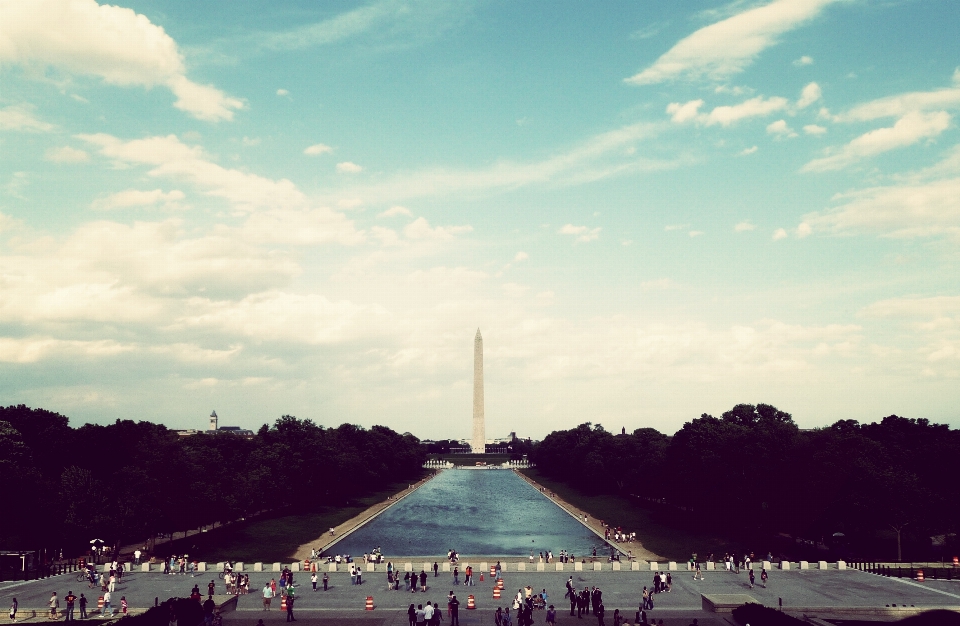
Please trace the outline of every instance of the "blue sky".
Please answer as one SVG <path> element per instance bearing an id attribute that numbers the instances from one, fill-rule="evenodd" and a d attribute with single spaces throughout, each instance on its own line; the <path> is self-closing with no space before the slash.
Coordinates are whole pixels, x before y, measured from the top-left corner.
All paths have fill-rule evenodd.
<path id="1" fill-rule="evenodd" d="M 86 0 L 0 2 L 0 399 L 60 411 L 79 422 L 141 417 L 179 428 L 200 427 L 213 408 L 225 423 L 253 427 L 287 413 L 325 423 L 384 424 L 425 437 L 466 437 L 470 427 L 473 334 L 479 326 L 485 338 L 488 435 L 537 435 L 591 420 L 614 429 L 651 426 L 668 433 L 704 412 L 719 413 L 739 402 L 776 404 L 806 427 L 899 414 L 959 425 L 960 335 L 960 155 L 956 119 L 960 105 L 960 5 L 950 1 L 778 0 L 771 2 L 435 2 L 408 0 L 347 2 L 131 2 L 119 7 Z"/>

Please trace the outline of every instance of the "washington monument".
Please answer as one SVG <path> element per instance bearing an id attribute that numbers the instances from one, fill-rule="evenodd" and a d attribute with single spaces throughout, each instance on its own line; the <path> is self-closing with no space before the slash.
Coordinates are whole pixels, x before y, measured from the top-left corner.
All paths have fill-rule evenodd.
<path id="1" fill-rule="evenodd" d="M 478 327 L 475 338 L 474 347 L 474 383 L 473 406 L 473 433 L 471 443 L 471 449 L 474 454 L 485 454 L 484 392 L 483 375 L 483 341 Z"/>

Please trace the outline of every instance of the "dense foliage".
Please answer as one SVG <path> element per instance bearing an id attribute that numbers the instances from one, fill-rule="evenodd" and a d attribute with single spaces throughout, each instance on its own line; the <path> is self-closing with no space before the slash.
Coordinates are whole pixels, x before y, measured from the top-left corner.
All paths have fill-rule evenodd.
<path id="1" fill-rule="evenodd" d="M 849 558 L 897 558 L 898 538 L 903 539 L 903 558 L 939 557 L 930 537 L 943 536 L 948 551 L 960 524 L 960 485 L 953 469 L 960 454 L 960 431 L 924 420 L 890 416 L 869 425 L 846 419 L 824 428 L 800 431 L 789 414 L 768 405 L 738 405 L 718 418 L 707 414 L 687 423 L 671 437 L 648 428 L 617 436 L 587 422 L 571 430 L 552 432 L 535 448 L 534 459 L 542 473 L 588 491 L 632 496 L 673 512 L 676 523 L 692 522 L 698 527 L 748 540 L 759 550 L 772 549 L 769 538 L 787 535 L 825 542 Z"/>
<path id="2" fill-rule="evenodd" d="M 264 425 L 252 440 L 232 434 L 181 436 L 161 425 L 123 420 L 107 426 L 88 424 L 72 429 L 66 417 L 53 412 L 21 406 L 0 407 L 0 473 L 6 480 L 7 504 L 19 513 L 0 515 L 0 547 L 7 549 L 63 549 L 70 555 L 96 537 L 111 545 L 138 542 L 156 534 L 183 531 L 270 510 L 308 510 L 314 505 L 343 503 L 393 482 L 418 477 L 424 456 L 419 440 L 378 425 L 367 430 L 348 424 L 329 429 L 291 416 L 282 416 L 271 426 Z"/>

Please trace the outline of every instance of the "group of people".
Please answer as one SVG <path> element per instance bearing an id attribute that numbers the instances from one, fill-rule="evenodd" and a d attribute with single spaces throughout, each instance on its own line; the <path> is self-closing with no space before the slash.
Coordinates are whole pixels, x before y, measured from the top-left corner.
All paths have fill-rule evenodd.
<path id="1" fill-rule="evenodd" d="M 174 574 L 185 575 L 189 574 L 193 577 L 196 573 L 196 562 L 189 560 L 188 555 L 172 555 L 167 559 L 164 560 L 164 574 L 176 575 Z"/>
<path id="2" fill-rule="evenodd" d="M 431 604 L 429 601 L 424 604 L 410 604 L 407 611 L 409 626 L 438 626 L 443 620 L 442 612 L 437 602 Z M 459 626 L 459 601 L 453 591 L 450 591 L 447 598 L 447 610 L 449 626 Z"/>
<path id="3" fill-rule="evenodd" d="M 65 621 L 76 621 L 77 608 L 79 610 L 79 619 L 84 620 L 88 618 L 87 612 L 88 600 L 83 592 L 77 597 L 71 589 L 64 598 L 64 607 L 63 616 Z M 49 620 L 59 620 L 61 607 L 59 595 L 54 590 L 48 600 Z M 104 604 L 100 615 L 113 617 L 116 613 L 112 602 L 113 598 L 111 589 L 103 592 Z M 9 617 L 12 622 L 16 623 L 19 609 L 18 599 L 14 597 L 10 606 Z M 121 615 L 126 615 L 128 611 L 128 604 L 125 596 L 121 596 L 120 603 Z"/>

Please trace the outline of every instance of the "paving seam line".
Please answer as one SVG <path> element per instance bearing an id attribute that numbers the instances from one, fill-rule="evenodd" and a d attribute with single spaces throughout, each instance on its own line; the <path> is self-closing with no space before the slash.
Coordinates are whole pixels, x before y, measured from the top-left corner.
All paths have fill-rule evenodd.
<path id="1" fill-rule="evenodd" d="M 894 577 L 889 577 L 890 580 L 917 587 L 925 590 L 960 599 L 960 595 L 955 594 L 930 587 L 922 585 L 911 580 L 906 580 Z M 869 574 L 869 572 L 863 572 L 861 573 Z M 856 572 L 861 570 L 852 570 Z"/>

